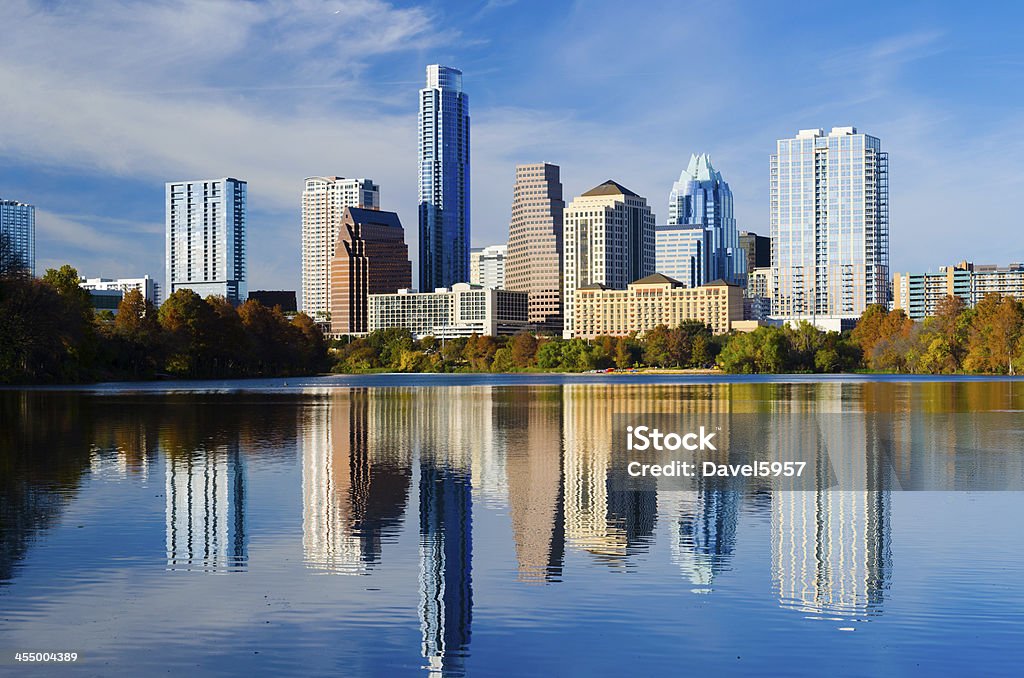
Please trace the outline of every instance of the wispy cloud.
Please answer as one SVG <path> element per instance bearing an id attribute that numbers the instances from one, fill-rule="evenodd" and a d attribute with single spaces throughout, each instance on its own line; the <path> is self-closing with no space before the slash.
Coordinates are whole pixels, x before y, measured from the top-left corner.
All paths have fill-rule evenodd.
<path id="1" fill-rule="evenodd" d="M 844 17 L 783 15 L 766 6 L 732 2 L 651 2 L 625 11 L 621 3 L 599 0 L 569 4 L 495 0 L 453 10 L 443 3 L 407 4 L 379 0 L 155 1 L 127 4 L 90 0 L 59 3 L 6 0 L 0 55 L 0 91 L 14 94 L 0 98 L 0 152 L 9 167 L 27 168 L 41 187 L 58 174 L 68 188 L 39 190 L 60 204 L 40 204 L 40 258 L 80 258 L 95 275 L 162 271 L 162 185 L 165 180 L 230 175 L 249 180 L 251 286 L 297 287 L 299 274 L 299 196 L 305 175 L 369 176 L 381 183 L 383 206 L 402 214 L 412 253 L 416 251 L 416 96 L 426 63 L 441 61 L 463 68 L 472 104 L 473 232 L 476 245 L 506 238 L 515 163 L 546 160 L 562 165 L 566 199 L 611 176 L 645 196 L 662 219 L 669 187 L 692 152 L 710 152 L 733 187 L 740 226 L 764 231 L 767 224 L 767 161 L 776 140 L 803 128 L 852 124 L 879 137 L 890 152 L 893 268 L 941 265 L 955 258 L 1024 258 L 1024 253 L 962 241 L 963 219 L 946 205 L 970 171 L 985 176 L 977 181 L 1012 196 L 1024 182 L 1024 149 L 1007 130 L 1020 129 L 1019 72 L 1003 65 L 1021 62 L 1019 45 L 967 45 L 957 23 L 936 9 L 923 18 L 895 11 L 853 32 Z M 1009 200 L 983 200 L 972 207 L 971 221 L 1018 250 L 1016 205 Z M 103 201 L 76 206 L 75 177 L 104 178 Z M 133 203 L 143 222 L 134 241 L 122 231 L 120 205 Z M 952 65 L 960 69 L 961 85 L 942 80 Z M 115 245 L 130 253 L 130 259 L 104 253 Z M 972 96 L 958 96 L 969 78 Z"/>

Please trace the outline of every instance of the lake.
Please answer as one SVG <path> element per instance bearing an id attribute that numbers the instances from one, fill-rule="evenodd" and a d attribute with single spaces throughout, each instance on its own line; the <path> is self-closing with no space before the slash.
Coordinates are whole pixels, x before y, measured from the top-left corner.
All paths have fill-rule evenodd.
<path id="1" fill-rule="evenodd" d="M 166 382 L 0 391 L 0 668 L 75 675 L 566 675 L 570 676 L 697 673 L 810 675 L 1015 674 L 1024 662 L 1024 380 L 979 378 L 682 376 L 672 375 L 374 375 L 212 382 Z M 795 488 L 764 477 L 700 478 L 676 486 L 664 479 L 627 477 L 624 425 L 642 420 L 715 430 L 718 460 L 810 458 L 813 471 Z M 75 664 L 30 667 L 14 660 L 14 652 L 77 652 Z"/>

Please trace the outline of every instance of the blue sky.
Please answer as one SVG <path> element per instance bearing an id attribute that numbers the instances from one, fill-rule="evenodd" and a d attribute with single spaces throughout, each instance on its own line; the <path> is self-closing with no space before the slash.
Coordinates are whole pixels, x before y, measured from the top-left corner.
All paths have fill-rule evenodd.
<path id="1" fill-rule="evenodd" d="M 539 2 L 525 1 L 389 3 L 382 0 L 233 2 L 210 0 L 129 2 L 4 0 L 0 68 L 0 196 L 37 204 L 37 269 L 72 262 L 84 275 L 163 277 L 163 183 L 168 180 L 234 176 L 249 181 L 249 289 L 299 288 L 299 200 L 306 175 L 368 176 L 381 184 L 382 207 L 399 212 L 416 262 L 416 102 L 426 63 L 441 63 L 462 68 L 472 116 L 472 222 L 474 246 L 506 240 L 515 163 L 549 161 L 560 165 L 567 200 L 610 177 L 647 197 L 660 221 L 665 220 L 668 191 L 692 152 L 708 152 L 733 189 L 740 228 L 768 232 L 768 160 L 776 140 L 803 128 L 853 125 L 880 138 L 890 154 L 891 262 L 893 270 L 926 270 L 965 258 L 990 264 L 1024 260 L 1019 196 L 1024 186 L 1024 52 L 1020 36 L 1024 6 L 1017 3 L 889 2 Z"/>

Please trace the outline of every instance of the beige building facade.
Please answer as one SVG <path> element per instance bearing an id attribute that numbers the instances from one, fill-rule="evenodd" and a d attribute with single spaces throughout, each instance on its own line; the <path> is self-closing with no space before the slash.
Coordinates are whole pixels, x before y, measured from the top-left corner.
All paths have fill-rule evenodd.
<path id="1" fill-rule="evenodd" d="M 718 281 L 696 288 L 685 287 L 681 282 L 660 274 L 654 274 L 629 284 L 626 290 L 614 290 L 598 284 L 587 285 L 575 291 L 575 319 L 573 337 L 590 339 L 600 336 L 628 336 L 634 333 L 640 335 L 660 325 L 676 327 L 687 321 L 698 320 L 709 326 L 716 335 L 732 331 L 753 329 L 757 325 L 743 322 L 743 292 L 741 287 Z"/>
<path id="2" fill-rule="evenodd" d="M 624 290 L 630 282 L 655 273 L 655 216 L 644 198 L 614 181 L 608 180 L 575 198 L 565 211 L 563 278 L 564 318 L 563 337 L 579 336 L 575 330 L 575 290 L 590 285 L 601 285 L 611 289 Z"/>

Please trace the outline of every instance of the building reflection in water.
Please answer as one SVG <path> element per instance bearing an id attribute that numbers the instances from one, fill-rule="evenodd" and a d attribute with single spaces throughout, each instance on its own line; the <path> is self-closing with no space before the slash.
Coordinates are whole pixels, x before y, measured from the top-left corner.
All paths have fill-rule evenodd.
<path id="1" fill-rule="evenodd" d="M 781 605 L 824 618 L 861 618 L 879 613 L 891 571 L 889 490 L 877 490 L 887 459 L 869 433 L 870 414 L 836 416 L 837 409 L 828 413 L 829 401 L 839 406 L 843 384 L 820 384 L 815 404 L 792 403 L 798 412 L 802 406 L 807 415 L 799 418 L 785 415 L 773 418 L 774 426 L 769 437 L 777 459 L 792 458 L 794 449 L 813 456 L 820 472 L 815 475 L 813 489 L 802 491 L 778 491 L 773 496 L 771 525 L 773 576 Z M 816 416 L 811 407 L 822 412 Z"/>
<path id="2" fill-rule="evenodd" d="M 491 389 L 450 389 L 443 398 L 430 391 L 416 391 L 414 444 L 419 454 L 419 486 L 420 614 L 422 638 L 422 655 L 427 661 L 426 667 L 432 675 L 462 675 L 470 641 L 472 614 L 472 511 L 473 497 L 472 450 L 484 442 L 478 437 L 489 432 L 491 426 L 482 426 L 492 415 Z"/>
<path id="3" fill-rule="evenodd" d="M 305 562 L 311 568 L 338 574 L 361 574 L 380 560 L 383 540 L 400 528 L 407 503 L 411 480 L 411 458 L 407 439 L 402 436 L 408 424 L 402 421 L 407 401 L 394 396 L 382 397 L 365 388 L 332 394 L 304 409 L 301 441 L 303 481 L 303 549 Z"/>
<path id="4" fill-rule="evenodd" d="M 672 559 L 693 586 L 693 593 L 711 592 L 715 576 L 728 568 L 728 562 L 734 551 L 741 493 L 735 490 L 703 485 L 697 490 L 682 490 L 664 493 L 658 502 L 663 504 L 664 514 L 675 518 L 671 531 L 670 544 Z"/>
<path id="5" fill-rule="evenodd" d="M 508 505 L 516 553 L 519 581 L 537 583 L 560 581 L 562 573 L 565 546 L 562 420 L 562 388 L 555 386 L 503 391 L 496 407 L 496 419 L 506 447 L 506 465 L 508 492 Z"/>
<path id="6" fill-rule="evenodd" d="M 655 392 L 630 390 L 628 399 L 621 390 L 610 385 L 573 385 L 563 386 L 563 425 L 564 435 L 563 472 L 565 487 L 565 532 L 567 543 L 573 548 L 587 552 L 609 565 L 617 568 L 629 565 L 629 555 L 648 547 L 653 538 L 657 512 L 656 480 L 652 478 L 644 478 L 640 489 L 611 487 L 608 474 L 612 468 L 613 436 L 613 415 L 621 413 L 626 406 L 634 412 L 656 411 L 659 404 L 654 399 Z"/>
<path id="7" fill-rule="evenodd" d="M 165 510 L 167 569 L 174 570 L 226 571 L 244 569 L 247 559 L 247 541 L 245 519 L 245 466 L 237 439 L 229 444 L 192 452 L 168 453 L 165 463 Z"/>

